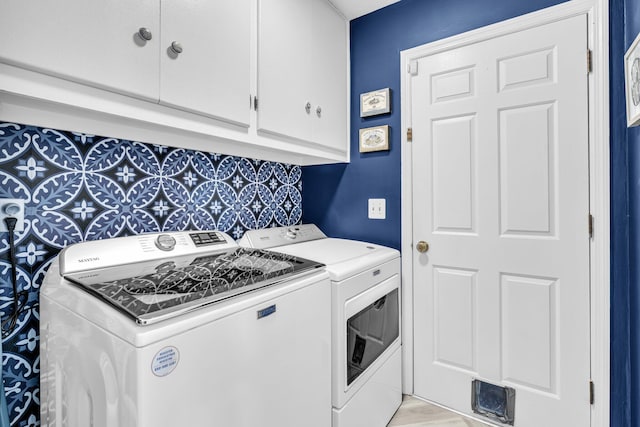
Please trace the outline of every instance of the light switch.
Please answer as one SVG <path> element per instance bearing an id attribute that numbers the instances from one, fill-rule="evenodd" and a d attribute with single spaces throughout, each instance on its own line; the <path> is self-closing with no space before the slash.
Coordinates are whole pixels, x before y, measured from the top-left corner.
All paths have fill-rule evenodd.
<path id="1" fill-rule="evenodd" d="M 368 199 L 368 219 L 386 219 L 386 199 Z"/>

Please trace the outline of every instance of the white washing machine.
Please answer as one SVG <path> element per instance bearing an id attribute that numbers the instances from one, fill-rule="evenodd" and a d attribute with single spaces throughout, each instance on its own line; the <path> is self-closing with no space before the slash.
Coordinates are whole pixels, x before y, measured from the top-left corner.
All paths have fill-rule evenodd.
<path id="1" fill-rule="evenodd" d="M 332 308 L 332 427 L 385 427 L 401 403 L 402 395 L 401 374 L 400 307 L 400 255 L 397 250 L 369 243 L 342 239 L 329 238 L 313 223 L 297 226 L 247 231 L 239 242 L 241 246 L 271 250 L 318 261 L 326 265 L 331 278 Z"/>
<path id="2" fill-rule="evenodd" d="M 41 418 L 43 427 L 171 427 L 180 426 L 271 427 L 328 426 L 331 422 L 330 281 L 322 264 L 297 257 L 258 250 L 240 248 L 227 234 L 210 231 L 151 234 L 75 244 L 65 249 L 47 272 L 41 292 Z"/>

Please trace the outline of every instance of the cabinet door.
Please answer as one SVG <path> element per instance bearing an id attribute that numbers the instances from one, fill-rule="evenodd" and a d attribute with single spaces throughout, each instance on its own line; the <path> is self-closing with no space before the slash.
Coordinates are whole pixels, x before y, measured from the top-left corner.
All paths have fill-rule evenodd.
<path id="1" fill-rule="evenodd" d="M 312 139 L 323 146 L 345 152 L 348 147 L 346 140 L 347 136 L 347 33 L 347 25 L 344 19 L 333 8 L 329 3 L 323 0 L 313 0 L 314 19 L 313 42 L 313 80 Z"/>
<path id="2" fill-rule="evenodd" d="M 160 102 L 163 104 L 212 116 L 227 121 L 248 126 L 250 110 L 249 98 L 250 92 L 250 64 L 251 0 L 161 0 L 162 28 L 160 55 L 161 82 L 160 87 Z M 178 54 L 172 51 L 171 47 L 174 42 L 181 46 L 182 52 Z"/>
<path id="3" fill-rule="evenodd" d="M 312 20 L 312 0 L 260 0 L 259 5 L 258 72 L 258 97 L 259 101 L 258 118 L 258 130 L 270 132 L 309 141 L 311 135 L 310 114 L 305 108 L 307 102 L 311 104 L 312 67 L 311 62 L 313 53 L 311 48 Z"/>
<path id="4" fill-rule="evenodd" d="M 158 99 L 158 67 L 159 23 L 159 0 L 139 0 L 135 1 L 119 0 L 102 1 L 98 0 L 2 0 L 0 19 L 0 61 L 96 86 L 149 99 Z M 146 42 L 136 34 L 143 27 L 150 31 L 152 39 Z"/>

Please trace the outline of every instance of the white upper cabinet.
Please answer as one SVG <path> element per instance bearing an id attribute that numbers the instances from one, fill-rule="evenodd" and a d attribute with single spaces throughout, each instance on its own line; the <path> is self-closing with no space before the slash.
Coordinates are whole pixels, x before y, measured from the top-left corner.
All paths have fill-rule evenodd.
<path id="1" fill-rule="evenodd" d="M 249 122 L 251 10 L 251 0 L 161 0 L 162 28 L 160 39 L 160 100 L 161 104 L 201 113 L 248 127 Z"/>
<path id="2" fill-rule="evenodd" d="M 0 17 L 0 36 L 6 43 L 0 43 L 0 57 L 7 62 L 114 91 L 139 97 L 248 126 L 249 122 L 248 99 L 249 95 L 250 39 L 250 0 L 186 0 L 99 1 L 93 0 L 65 0 L 53 2 L 45 0 L 30 0 L 11 4 L 10 13 L 2 13 Z"/>
<path id="3" fill-rule="evenodd" d="M 340 151 L 347 150 L 347 24 L 328 2 L 321 0 L 259 0 L 258 73 L 258 127 L 260 131 L 298 139 Z"/>
<path id="4" fill-rule="evenodd" d="M 100 87 L 152 100 L 157 99 L 159 82 L 158 55 L 160 20 L 160 5 L 158 0 L 141 0 L 137 1 L 117 0 L 106 1 L 92 0 L 3 0 L 0 10 L 0 61 Z M 141 34 L 151 40 L 145 41 Z"/>
<path id="5" fill-rule="evenodd" d="M 185 148 L 303 165 L 348 161 L 348 44 L 347 21 L 325 0 L 0 0 L 0 121 L 9 121 Z"/>
<path id="6" fill-rule="evenodd" d="M 312 22 L 310 18 L 312 13 L 312 0 L 259 0 L 258 17 L 258 94 L 259 100 L 258 129 L 305 140 L 310 139 L 310 125 L 309 118 L 311 109 L 312 67 Z M 309 102 L 309 108 L 305 107 Z"/>
<path id="7" fill-rule="evenodd" d="M 314 140 L 332 149 L 341 150 L 348 149 L 347 138 L 348 111 L 347 107 L 348 87 L 347 81 L 348 77 L 347 54 L 348 46 L 346 25 L 344 19 L 336 13 L 332 6 L 321 0 L 314 0 L 314 6 L 313 21 L 321 24 L 314 27 L 314 39 L 320 42 L 314 43 L 312 76 L 313 80 L 315 108 L 312 112 L 312 134 Z"/>

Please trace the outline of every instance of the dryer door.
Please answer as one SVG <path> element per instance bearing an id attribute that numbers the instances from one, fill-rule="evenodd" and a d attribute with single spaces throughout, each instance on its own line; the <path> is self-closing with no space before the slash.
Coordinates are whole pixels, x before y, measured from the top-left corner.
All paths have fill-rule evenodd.
<path id="1" fill-rule="evenodd" d="M 399 301 L 398 288 L 395 288 L 348 318 L 346 330 L 347 336 L 347 387 L 360 376 L 369 366 L 377 360 L 387 348 L 399 338 Z"/>

